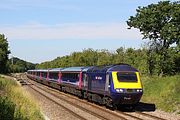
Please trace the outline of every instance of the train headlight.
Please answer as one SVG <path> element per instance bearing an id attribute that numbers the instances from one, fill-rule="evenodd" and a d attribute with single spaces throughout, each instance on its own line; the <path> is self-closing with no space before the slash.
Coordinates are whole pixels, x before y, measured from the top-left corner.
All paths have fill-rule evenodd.
<path id="1" fill-rule="evenodd" d="M 142 89 L 138 89 L 135 91 L 139 92 L 142 92 Z"/>
<path id="2" fill-rule="evenodd" d="M 119 89 L 120 92 L 123 92 L 123 89 Z"/>
<path id="3" fill-rule="evenodd" d="M 123 93 L 124 90 L 122 89 L 116 89 L 116 92 L 121 93 Z"/>
<path id="4" fill-rule="evenodd" d="M 119 93 L 121 91 L 119 89 L 115 89 L 117 90 L 115 91 Z"/>

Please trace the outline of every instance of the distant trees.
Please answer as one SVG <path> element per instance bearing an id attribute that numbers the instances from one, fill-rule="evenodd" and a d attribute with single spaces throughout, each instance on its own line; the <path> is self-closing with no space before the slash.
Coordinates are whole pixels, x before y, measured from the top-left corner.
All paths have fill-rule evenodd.
<path id="1" fill-rule="evenodd" d="M 24 72 L 25 72 L 30 69 L 35 69 L 35 64 L 28 62 L 27 62 L 16 57 L 12 57 L 14 58 L 9 59 L 9 72 L 13 73 Z M 13 65 L 12 63 L 13 61 Z"/>
<path id="2" fill-rule="evenodd" d="M 157 73 L 163 75 L 161 74 L 165 74 L 169 73 L 169 69 L 170 70 L 174 70 L 171 68 L 176 66 L 175 65 L 173 58 L 174 56 L 174 52 L 179 52 L 179 51 L 175 51 L 169 47 L 172 45 L 177 47 L 177 49 L 175 50 L 179 49 L 180 45 L 180 2 L 161 1 L 157 4 L 153 4 L 149 5 L 146 7 L 140 7 L 136 10 L 137 12 L 135 16 L 130 16 L 129 20 L 127 22 L 128 26 L 131 28 L 133 27 L 139 29 L 143 36 L 144 36 L 143 39 L 148 39 L 150 40 L 149 45 L 148 52 L 147 50 L 148 60 L 149 70 L 152 75 L 153 69 L 159 67 Z M 179 60 L 179 56 L 175 56 L 178 57 Z"/>
<path id="3" fill-rule="evenodd" d="M 100 50 L 86 49 L 81 52 L 74 52 L 70 55 L 61 57 L 59 57 L 53 60 L 48 62 L 44 62 L 40 64 L 36 65 L 36 68 L 46 69 L 49 68 L 60 68 L 74 66 L 86 66 L 101 65 L 105 65 L 121 63 L 126 63 L 131 65 L 138 69 L 141 73 L 146 74 L 150 73 L 150 70 L 152 74 L 158 75 L 158 72 L 156 71 L 160 71 L 159 63 L 157 62 L 159 58 L 157 53 L 155 52 L 151 53 L 152 57 L 151 60 L 150 59 L 150 57 L 148 57 L 148 49 L 145 48 L 139 49 L 128 48 L 126 49 L 122 47 L 121 47 L 114 51 L 110 52 L 110 51 L 103 49 L 104 50 Z M 178 60 L 180 60 L 177 56 L 179 56 L 179 54 L 174 47 L 170 47 L 172 48 L 169 48 L 167 53 L 172 56 L 170 59 L 169 63 L 166 68 L 167 68 L 165 72 L 168 74 L 174 74 L 178 72 L 180 72 L 178 68 L 176 66 L 180 65 Z M 153 64 L 153 66 L 148 66 L 151 65 L 151 61 L 152 60 Z M 150 69 L 148 69 L 152 67 L 153 70 Z M 172 63 L 174 64 L 172 67 Z"/>
<path id="4" fill-rule="evenodd" d="M 8 49 L 8 43 L 6 37 L 5 39 L 5 35 L 1 34 L 0 35 L 0 73 L 6 73 L 8 70 L 7 61 L 8 63 L 8 55 L 10 52 Z"/>

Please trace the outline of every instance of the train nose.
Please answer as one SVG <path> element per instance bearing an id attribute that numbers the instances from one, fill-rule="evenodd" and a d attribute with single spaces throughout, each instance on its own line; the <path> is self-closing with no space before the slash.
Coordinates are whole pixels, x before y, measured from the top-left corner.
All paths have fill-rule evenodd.
<path id="1" fill-rule="evenodd" d="M 139 93 L 135 92 L 137 93 L 117 93 L 112 96 L 113 102 L 116 104 L 135 104 L 139 102 L 141 98 L 142 94 L 143 93 Z"/>

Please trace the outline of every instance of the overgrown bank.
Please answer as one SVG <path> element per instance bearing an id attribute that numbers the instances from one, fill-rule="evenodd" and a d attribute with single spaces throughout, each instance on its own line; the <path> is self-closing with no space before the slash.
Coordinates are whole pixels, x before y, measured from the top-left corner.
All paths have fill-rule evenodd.
<path id="1" fill-rule="evenodd" d="M 0 119 L 7 120 L 43 120 L 43 118 L 41 114 L 39 109 L 37 107 L 34 102 L 29 99 L 30 96 L 22 90 L 22 88 L 18 86 L 16 82 L 14 81 L 3 78 L 0 76 L 0 111 Z"/>
<path id="2" fill-rule="evenodd" d="M 174 112 L 178 114 L 180 114 L 180 79 L 180 75 L 174 75 L 176 76 L 171 76 L 163 77 L 161 78 L 156 76 L 150 77 L 142 77 L 143 84 L 144 88 L 144 93 L 142 99 L 143 102 L 149 103 L 153 103 L 155 104 L 157 109 L 160 109 L 164 111 L 170 112 Z"/>

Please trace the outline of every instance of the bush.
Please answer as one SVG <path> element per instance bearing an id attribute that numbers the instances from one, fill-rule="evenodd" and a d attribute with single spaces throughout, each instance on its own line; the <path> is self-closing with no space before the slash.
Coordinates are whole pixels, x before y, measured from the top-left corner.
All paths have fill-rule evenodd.
<path id="1" fill-rule="evenodd" d="M 3 120 L 13 120 L 14 119 L 15 105 L 13 102 L 6 97 L 0 97 L 0 118 L 3 118 Z"/>
<path id="2" fill-rule="evenodd" d="M 143 84 L 144 88 L 144 93 L 142 99 L 143 102 L 152 102 L 157 105 L 156 106 L 157 108 L 163 110 L 163 111 L 172 112 L 178 112 L 179 109 L 180 111 L 180 86 L 180 79 L 179 81 L 180 75 L 176 75 L 174 76 L 169 76 L 163 77 L 161 78 L 156 76 L 150 77 L 142 77 Z"/>
<path id="3" fill-rule="evenodd" d="M 40 111 L 37 107 L 35 103 L 31 98 L 30 100 L 31 96 L 29 94 L 22 90 L 22 88 L 17 85 L 15 81 L 2 78 L 0 78 L 0 95 L 4 97 L 0 97 L 0 120 L 43 120 L 43 118 L 40 112 Z"/>

